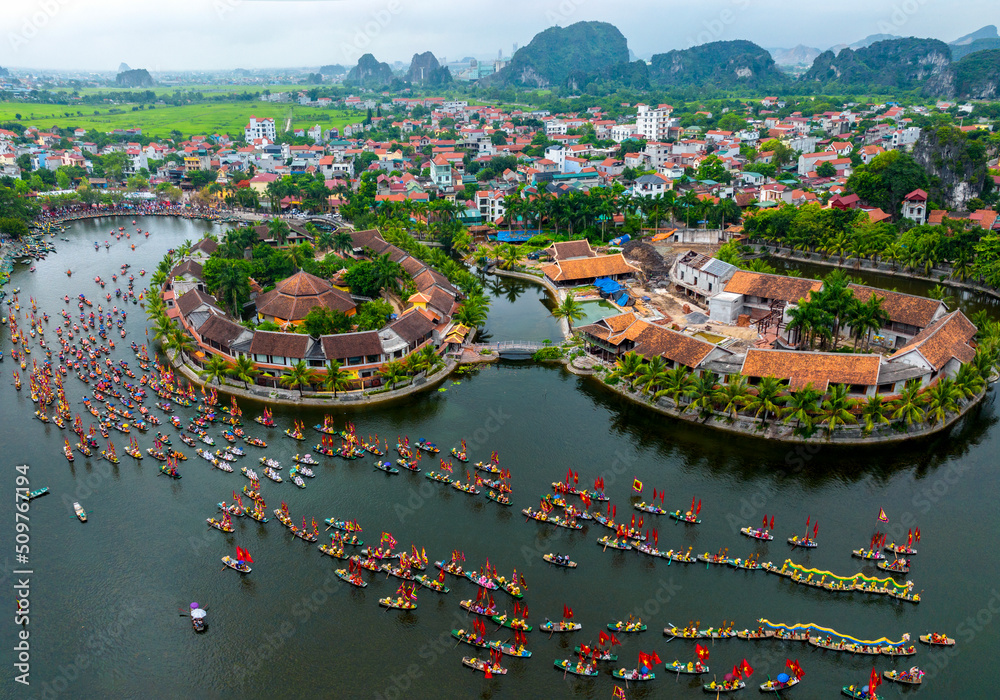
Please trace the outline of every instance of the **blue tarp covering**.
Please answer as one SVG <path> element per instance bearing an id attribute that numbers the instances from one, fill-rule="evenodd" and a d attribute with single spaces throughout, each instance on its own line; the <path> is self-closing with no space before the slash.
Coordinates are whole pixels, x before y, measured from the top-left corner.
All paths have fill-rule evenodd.
<path id="1" fill-rule="evenodd" d="M 629 304 L 630 299 L 628 294 L 623 294 L 617 299 L 616 304 L 623 307 Z"/>
<path id="2" fill-rule="evenodd" d="M 625 235 L 611 240 L 609 245 L 619 246 L 630 240 L 630 234 L 625 234 Z"/>
<path id="3" fill-rule="evenodd" d="M 622 290 L 622 286 L 616 281 L 606 277 L 595 279 L 594 285 L 598 290 L 605 294 L 610 295 Z"/>

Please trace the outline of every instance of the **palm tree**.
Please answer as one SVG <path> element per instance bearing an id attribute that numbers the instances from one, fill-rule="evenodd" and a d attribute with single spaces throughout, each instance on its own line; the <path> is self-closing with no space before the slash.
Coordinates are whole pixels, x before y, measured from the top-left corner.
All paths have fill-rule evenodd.
<path id="1" fill-rule="evenodd" d="M 458 322 L 471 328 L 481 327 L 486 321 L 488 316 L 489 299 L 480 292 L 475 292 L 468 295 L 462 302 L 460 307 L 453 318 Z"/>
<path id="2" fill-rule="evenodd" d="M 923 422 L 926 413 L 922 407 L 926 403 L 926 398 L 921 392 L 922 387 L 919 379 L 913 379 L 907 382 L 898 399 L 894 402 L 892 418 L 898 420 L 903 419 L 909 427 L 916 422 Z"/>
<path id="3" fill-rule="evenodd" d="M 154 334 L 154 338 L 158 340 L 162 340 L 171 334 L 176 328 L 173 322 L 167 316 L 161 316 L 156 321 L 153 327 Z"/>
<path id="4" fill-rule="evenodd" d="M 413 369 L 418 373 L 423 372 L 428 376 L 445 364 L 444 360 L 436 353 L 434 348 L 430 345 L 426 345 L 418 351 L 412 354 L 407 358 L 412 364 Z"/>
<path id="5" fill-rule="evenodd" d="M 699 410 L 703 417 L 707 417 L 711 412 L 714 406 L 718 380 L 717 374 L 709 371 L 696 378 L 687 392 L 687 396 L 692 399 L 689 405 L 692 409 Z"/>
<path id="6" fill-rule="evenodd" d="M 635 377 L 644 363 L 643 357 L 632 351 L 628 351 L 617 359 L 615 368 L 609 377 L 630 381 Z"/>
<path id="7" fill-rule="evenodd" d="M 350 387 L 352 376 L 350 372 L 343 369 L 341 363 L 336 360 L 329 360 L 325 367 L 325 375 L 322 381 L 324 388 L 333 391 L 335 399 L 339 391 L 348 389 Z"/>
<path id="8" fill-rule="evenodd" d="M 955 376 L 954 381 L 956 389 L 960 394 L 962 398 L 970 398 L 978 394 L 983 388 L 985 383 L 982 376 L 974 365 L 970 364 L 962 364 Z"/>
<path id="9" fill-rule="evenodd" d="M 795 418 L 797 429 L 804 424 L 808 430 L 812 428 L 812 416 L 817 407 L 817 403 L 822 396 L 820 392 L 812 388 L 812 384 L 810 382 L 805 388 L 792 392 L 787 400 L 787 404 L 784 410 L 786 422 Z"/>
<path id="10" fill-rule="evenodd" d="M 287 223 L 280 219 L 276 218 L 272 218 L 267 223 L 268 230 L 270 237 L 280 245 L 284 245 L 288 235 L 290 228 Z"/>
<path id="11" fill-rule="evenodd" d="M 315 380 L 311 371 L 305 360 L 300 360 L 286 373 L 279 378 L 280 383 L 291 388 L 298 388 L 301 398 L 302 394 L 302 388 L 305 386 L 310 386 Z"/>
<path id="12" fill-rule="evenodd" d="M 552 311 L 552 315 L 557 318 L 566 320 L 568 324 L 570 335 L 573 331 L 573 321 L 585 318 L 586 314 L 580 302 L 577 302 L 574 295 L 571 291 L 563 300 L 561 304 Z"/>
<path id="13" fill-rule="evenodd" d="M 191 354 L 194 350 L 196 346 L 192 338 L 183 330 L 179 328 L 173 328 L 167 337 L 167 339 L 163 346 L 165 350 L 175 352 L 175 358 L 183 358 L 183 354 Z"/>
<path id="14" fill-rule="evenodd" d="M 656 392 L 654 396 L 654 400 L 658 400 L 661 396 L 669 396 L 674 403 L 675 408 L 679 409 L 680 398 L 687 395 L 693 387 L 695 382 L 691 372 L 686 367 L 680 366 L 667 372 L 662 383 L 662 389 Z"/>
<path id="15" fill-rule="evenodd" d="M 395 360 L 386 363 L 378 372 L 378 374 L 392 390 L 407 374 L 402 362 Z"/>
<path id="16" fill-rule="evenodd" d="M 255 379 L 260 373 L 253 361 L 247 355 L 239 355 L 228 371 L 229 375 L 238 380 L 244 382 L 245 388 L 248 388 L 249 382 Z"/>
<path id="17" fill-rule="evenodd" d="M 334 241 L 334 236 L 332 232 L 328 230 L 321 230 L 315 235 L 314 240 L 315 245 L 318 250 L 330 250 Z"/>
<path id="18" fill-rule="evenodd" d="M 746 377 L 733 375 L 730 381 L 722 385 L 713 398 L 716 404 L 722 406 L 722 412 L 730 415 L 730 420 L 734 421 L 737 417 L 740 409 L 750 402 L 751 398 Z"/>
<path id="19" fill-rule="evenodd" d="M 219 271 L 213 291 L 216 296 L 233 316 L 239 318 L 242 314 L 243 308 L 250 298 L 251 291 L 247 275 L 237 265 L 224 263 L 219 266 Z"/>
<path id="20" fill-rule="evenodd" d="M 662 385 L 666 378 L 667 366 L 666 362 L 662 356 L 656 356 L 642 365 L 637 371 L 632 383 L 632 387 L 641 387 L 643 392 L 649 394 L 654 392 L 655 387 Z"/>
<path id="21" fill-rule="evenodd" d="M 203 371 L 199 372 L 199 376 L 210 384 L 214 381 L 221 385 L 223 377 L 230 373 L 230 365 L 219 355 L 212 354 L 206 363 Z"/>
<path id="22" fill-rule="evenodd" d="M 379 288 L 395 293 L 399 291 L 399 279 L 402 275 L 403 271 L 399 264 L 391 260 L 389 253 L 385 253 L 378 256 L 373 260 L 374 266 L 374 276 Z"/>
<path id="23" fill-rule="evenodd" d="M 289 256 L 294 266 L 300 270 L 304 267 L 305 263 L 313 258 L 312 246 L 306 242 L 300 244 L 291 246 L 288 251 Z"/>
<path id="24" fill-rule="evenodd" d="M 863 429 L 865 435 L 870 435 L 877 426 L 885 425 L 890 423 L 888 415 L 891 409 L 890 404 L 880 395 L 876 394 L 867 398 L 866 402 L 861 405 L 861 415 L 863 419 Z"/>
<path id="25" fill-rule="evenodd" d="M 954 302 L 954 298 L 948 293 L 948 289 L 941 284 L 937 284 L 927 292 L 927 296 L 931 298 L 939 301 L 949 308 Z"/>
<path id="26" fill-rule="evenodd" d="M 848 388 L 845 384 L 838 384 L 831 387 L 827 398 L 821 405 L 822 416 L 820 423 L 827 423 L 828 435 L 832 435 L 836 426 L 857 423 L 857 418 L 852 414 L 850 409 L 856 405 L 857 400 L 847 398 Z"/>
<path id="27" fill-rule="evenodd" d="M 520 248 L 508 243 L 499 245 L 495 250 L 499 267 L 504 270 L 513 270 L 517 267 L 520 260 L 524 255 Z"/>
<path id="28" fill-rule="evenodd" d="M 769 415 L 778 416 L 786 399 L 781 394 L 787 386 L 771 374 L 762 378 L 756 389 L 756 394 L 749 400 L 748 409 L 753 412 L 755 418 L 760 418 L 762 412 L 765 425 Z"/>
<path id="29" fill-rule="evenodd" d="M 926 416 L 928 421 L 933 425 L 946 420 L 948 414 L 958 410 L 958 401 L 961 397 L 961 393 L 953 380 L 945 378 L 940 380 L 933 386 L 925 392 L 927 401 Z"/>
<path id="30" fill-rule="evenodd" d="M 334 236 L 332 243 L 332 251 L 340 253 L 349 253 L 353 252 L 354 248 L 353 240 L 349 232 L 341 231 Z"/>

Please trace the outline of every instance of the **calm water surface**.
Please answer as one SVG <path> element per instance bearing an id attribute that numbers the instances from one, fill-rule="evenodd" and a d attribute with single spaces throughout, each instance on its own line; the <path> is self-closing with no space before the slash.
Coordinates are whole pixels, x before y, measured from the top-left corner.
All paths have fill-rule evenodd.
<path id="1" fill-rule="evenodd" d="M 929 670 L 921 698 L 993 697 L 982 684 L 1000 647 L 997 543 L 998 433 L 995 393 L 948 434 L 900 447 L 853 450 L 791 447 L 680 424 L 620 399 L 596 383 L 556 369 L 514 363 L 491 366 L 388 408 L 333 412 L 338 422 L 353 421 L 362 435 L 425 437 L 447 449 L 465 438 L 473 462 L 495 450 L 513 474 L 514 507 L 509 510 L 408 473 L 390 477 L 371 468 L 370 460 L 324 460 L 305 490 L 266 481 L 262 487 L 269 511 L 287 501 L 293 519 L 357 518 L 367 544 L 390 531 L 402 546 L 424 547 L 432 561 L 462 549 L 471 568 L 488 560 L 508 577 L 514 568 L 527 579 L 529 619 L 535 625 L 571 606 L 584 631 L 569 636 L 528 634 L 531 660 L 504 659 L 509 675 L 489 681 L 460 666 L 471 647 L 456 647 L 447 632 L 472 623 L 457 603 L 476 594 L 472 584 L 449 577 L 450 595 L 420 590 L 418 610 L 408 614 L 381 610 L 376 599 L 394 593 L 399 581 L 366 574 L 368 589 L 356 590 L 331 577 L 336 563 L 280 526 L 239 519 L 231 536 L 206 528 L 205 519 L 247 481 L 192 458 L 180 465 L 181 481 L 165 480 L 149 457 L 138 463 L 126 455 L 117 469 L 80 457 L 70 466 L 61 455 L 62 432 L 33 420 L 30 396 L 12 389 L 9 333 L 4 326 L 0 446 L 8 504 L 14 502 L 14 464 L 29 463 L 32 488 L 48 486 L 53 493 L 31 503 L 31 685 L 27 692 L 6 675 L 4 697 L 160 698 L 189 697 L 488 698 L 611 697 L 611 678 L 566 679 L 551 666 L 612 621 L 639 613 L 651 629 L 618 647 L 623 664 L 633 668 L 638 651 L 657 652 L 664 661 L 693 659 L 693 643 L 663 638 L 661 627 L 698 620 L 705 626 L 753 627 L 758 617 L 789 623 L 812 622 L 866 639 L 942 631 L 960 640 L 952 655 L 919 646 L 912 659 L 858 658 L 792 643 L 725 641 L 711 645 L 710 666 L 723 673 L 746 657 L 758 683 L 783 671 L 786 658 L 798 659 L 807 675 L 790 697 L 836 697 L 842 685 L 863 682 L 871 671 L 919 665 Z M 636 554 L 604 552 L 594 541 L 607 531 L 593 524 L 576 534 L 525 521 L 519 510 L 533 504 L 572 468 L 585 486 L 602 474 L 620 519 L 629 519 L 632 478 L 666 493 L 665 506 L 686 508 L 693 497 L 702 501 L 702 525 L 691 528 L 647 515 L 643 527 L 658 529 L 660 548 L 684 548 L 798 562 L 843 574 L 878 571 L 850 557 L 850 550 L 868 544 L 879 508 L 885 509 L 896 537 L 916 523 L 923 535 L 910 577 L 925 598 L 919 605 L 857 594 L 840 595 L 809 589 L 770 574 L 654 561 Z M 84 292 L 96 300 L 95 274 L 109 277 L 123 261 L 151 271 L 166 250 L 210 227 L 206 224 L 156 218 L 136 222 L 155 233 L 131 251 L 121 242 L 95 253 L 92 242 L 131 220 L 112 219 L 74 224 L 55 256 L 13 276 L 24 302 L 33 295 L 55 320 L 63 294 Z M 505 282 L 497 288 L 487 328 L 495 339 L 558 340 L 558 330 L 536 285 L 512 291 Z M 629 698 L 701 698 L 699 683 L 658 671 L 657 680 L 629 691 Z M 285 464 L 304 446 L 249 421 L 247 432 L 267 439 L 267 453 Z M 737 534 L 740 526 L 758 523 L 765 514 L 775 516 L 777 541 L 761 546 Z M 791 552 L 782 538 L 803 530 L 807 516 L 819 524 L 819 549 Z M 196 636 L 178 611 L 196 600 L 209 609 L 209 630 Z M 239 544 L 256 560 L 252 574 L 242 578 L 219 562 Z M 13 568 L 13 514 L 9 504 L 3 518 L 5 575 Z M 295 417 L 310 425 L 322 420 L 322 412 L 276 410 L 281 429 Z M 549 551 L 571 554 L 579 569 L 553 569 L 539 558 Z M 129 304 L 129 339 L 144 340 L 141 310 Z M 76 413 L 87 388 L 73 378 L 66 383 Z M 10 618 L 0 627 L 10 663 L 16 630 Z M 85 526 L 72 518 L 70 502 L 80 500 L 92 515 Z M 248 420 L 262 407 L 243 402 Z M 497 592 L 497 604 L 511 608 L 509 597 Z M 907 693 L 883 685 L 883 697 Z M 248 463 L 264 453 L 248 446 Z M 487 625 L 490 638 L 510 638 Z M 135 362 L 128 348 L 115 355 Z"/>

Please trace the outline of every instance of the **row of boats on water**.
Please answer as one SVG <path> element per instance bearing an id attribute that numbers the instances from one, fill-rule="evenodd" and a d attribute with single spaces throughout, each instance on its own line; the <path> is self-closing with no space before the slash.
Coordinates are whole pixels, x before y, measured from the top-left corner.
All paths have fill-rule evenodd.
<path id="1" fill-rule="evenodd" d="M 145 454 L 161 462 L 160 473 L 179 480 L 178 465 L 188 457 L 171 446 L 171 438 L 180 440 L 214 468 L 231 473 L 248 453 L 235 442 L 266 449 L 266 441 L 246 435 L 241 428 L 242 413 L 233 398 L 231 406 L 219 405 L 215 391 L 204 392 L 200 402 L 192 387 L 181 387 L 170 369 L 151 362 L 144 346 L 131 343 L 139 364 L 135 370 L 124 361 L 111 363 L 112 340 L 101 346 L 113 324 L 124 332 L 124 312 L 85 315 L 92 302 L 81 295 L 77 303 L 82 313 L 78 325 L 65 311 L 59 334 L 61 364 L 34 370 L 29 378 L 43 418 L 45 406 L 56 405 L 56 417 L 78 434 L 77 451 L 89 456 L 100 449 L 93 425 L 88 435 L 79 416 L 71 422 L 61 380 L 73 372 L 92 389 L 84 407 L 98 419 L 98 429 L 109 444 L 100 455 L 112 462 L 118 459 L 109 431 L 130 434 L 125 453 L 140 461 Z M 451 631 L 458 642 L 474 647 L 476 655 L 463 657 L 462 664 L 486 675 L 507 673 L 500 663 L 503 657 L 532 658 L 525 636 L 536 630 L 549 635 L 579 632 L 584 625 L 573 620 L 572 609 L 564 605 L 563 618 L 531 625 L 523 599 L 528 589 L 523 575 L 502 576 L 489 562 L 475 570 L 463 569 L 464 555 L 454 551 L 450 560 L 435 561 L 437 576 L 427 574 L 429 562 L 424 550 L 395 551 L 396 541 L 386 532 L 376 546 L 366 547 L 356 520 L 326 518 L 327 529 L 335 530 L 329 543 L 320 543 L 318 522 L 295 524 L 286 503 L 268 513 L 259 480 L 291 481 L 302 489 L 320 461 L 307 453 L 295 455 L 288 470 L 271 456 L 259 456 L 259 464 L 238 467 L 250 481 L 230 503 L 219 502 L 217 515 L 206 519 L 206 527 L 233 534 L 235 518 L 248 517 L 264 524 L 272 514 L 296 538 L 317 545 L 322 554 L 346 562 L 335 574 L 348 585 L 364 588 L 374 581 L 363 578 L 364 571 L 400 580 L 395 593 L 378 599 L 381 607 L 409 612 L 417 609 L 417 590 L 424 589 L 443 595 L 451 592 L 445 578 L 450 575 L 477 585 L 477 597 L 458 602 L 473 617 L 472 624 Z M 626 549 L 685 563 L 705 559 L 749 569 L 766 568 L 753 558 L 746 562 L 721 555 L 693 555 L 692 550 L 659 552 L 656 532 L 643 531 L 643 520 L 620 523 L 599 478 L 591 490 L 578 487 L 578 474 L 569 473 L 536 508 L 524 509 L 527 518 L 577 530 L 590 519 L 614 532 L 600 541 L 605 548 Z M 390 443 L 375 436 L 361 437 L 351 424 L 340 430 L 329 416 L 312 428 L 323 434 L 314 454 L 354 460 L 369 454 L 375 458 L 374 468 L 388 475 L 421 471 L 421 456 L 437 457 L 443 450 L 426 439 L 397 438 L 395 460 L 387 459 Z M 489 460 L 471 464 L 464 440 L 425 477 L 475 496 L 489 489 L 487 497 L 504 506 L 511 506 L 511 476 L 494 451 Z M 902 656 L 912 653 L 912 647 L 873 645 L 879 651 L 859 651 L 856 643 L 840 637 L 768 629 L 736 631 L 724 625 L 722 630 L 668 627 L 665 634 L 691 639 L 799 639 L 827 649 Z M 566 675 L 597 676 L 597 663 L 618 662 L 617 635 L 642 635 L 649 627 L 637 617 L 607 623 L 596 647 L 575 646 L 579 661 L 558 658 L 553 664 Z M 700 524 L 701 502 L 693 498 L 689 509 L 665 509 L 663 493 L 633 505 L 643 516 L 663 516 L 691 526 Z M 654 668 L 663 662 L 653 654 L 640 654 L 635 668 L 613 668 L 612 676 L 627 683 L 654 680 Z M 155 393 L 155 407 L 180 436 L 157 432 L 153 447 L 143 451 L 131 431 L 145 433 L 164 421 L 142 404 Z M 25 362 L 29 341 L 44 341 L 44 321 L 31 315 L 27 332 L 15 327 L 21 347 L 16 361 Z M 725 678 L 704 684 L 707 692 L 726 693 L 744 688 L 751 672 L 741 666 L 741 678 Z M 699 675 L 709 673 L 705 658 L 661 664 L 668 672 Z M 253 559 L 245 548 L 237 545 L 235 555 L 222 557 L 224 567 L 249 575 Z M 761 685 L 762 691 L 776 691 L 797 684 L 802 676 L 792 673 Z M 485 627 L 486 619 L 512 632 L 513 640 L 488 640 Z M 561 553 L 548 553 L 542 558 L 552 566 L 575 570 L 579 564 Z M 744 535 L 763 541 L 773 540 L 773 518 L 761 528 L 745 528 Z M 816 547 L 817 526 L 808 529 L 805 535 L 788 538 L 792 547 Z M 205 629 L 205 610 L 194 603 L 188 614 L 197 633 Z M 291 440 L 306 441 L 306 427 L 301 421 L 284 431 Z M 500 590 L 513 600 L 513 614 L 499 608 L 492 596 Z M 192 408 L 197 415 L 186 427 L 174 412 L 175 405 Z M 452 461 L 470 463 L 464 479 L 454 477 Z M 269 408 L 253 420 L 267 427 L 276 427 Z M 918 669 L 897 673 L 901 682 L 923 675 Z M 221 422 L 223 446 L 207 430 Z M 878 562 L 874 541 L 861 558 Z M 80 503 L 73 503 L 78 517 L 85 522 L 87 515 Z M 590 511 L 593 504 L 608 503 L 608 512 Z M 126 299 L 138 300 L 130 286 Z M 808 577 L 795 570 L 788 577 Z M 880 542 L 879 551 L 894 551 Z M 74 448 L 65 440 L 71 459 Z M 578 497 L 582 506 L 567 501 Z"/>

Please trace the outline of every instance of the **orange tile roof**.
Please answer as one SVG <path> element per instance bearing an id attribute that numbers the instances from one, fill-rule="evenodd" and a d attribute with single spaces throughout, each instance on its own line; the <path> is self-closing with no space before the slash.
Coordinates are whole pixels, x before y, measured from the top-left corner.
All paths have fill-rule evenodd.
<path id="1" fill-rule="evenodd" d="M 953 357 L 964 363 L 970 362 L 975 355 L 975 349 L 969 345 L 969 341 L 974 337 L 977 329 L 961 311 L 955 311 L 936 321 L 916 336 L 906 345 L 891 355 L 892 360 L 909 352 L 918 351 L 935 370 L 939 370 Z"/>
<path id="2" fill-rule="evenodd" d="M 740 374 L 749 377 L 760 377 L 771 376 L 788 380 L 791 390 L 799 390 L 810 384 L 818 391 L 825 391 L 830 384 L 875 386 L 878 380 L 880 359 L 877 355 L 792 351 L 751 348 L 747 353 Z"/>
<path id="3" fill-rule="evenodd" d="M 780 300 L 793 303 L 808 297 L 811 292 L 818 292 L 822 287 L 822 281 L 738 270 L 726 284 L 725 291 L 727 292 Z"/>
<path id="4" fill-rule="evenodd" d="M 627 263 L 620 253 L 615 255 L 566 260 L 542 267 L 541 271 L 555 282 L 568 282 L 607 276 L 639 273 L 639 269 Z"/>
<path id="5" fill-rule="evenodd" d="M 701 364 L 716 347 L 712 344 L 666 328 L 645 322 L 641 322 L 644 327 L 639 334 L 636 340 L 635 352 L 647 357 L 660 356 L 688 367 L 694 368 Z"/>
<path id="6" fill-rule="evenodd" d="M 866 302 L 873 294 L 881 299 L 883 309 L 888 315 L 891 321 L 908 324 L 923 329 L 931 324 L 935 316 L 943 306 L 939 300 L 854 284 L 849 284 L 849 288 L 860 302 Z"/>

